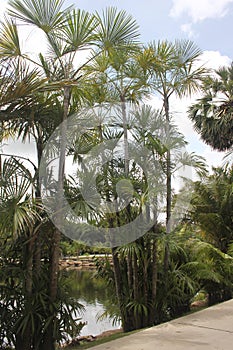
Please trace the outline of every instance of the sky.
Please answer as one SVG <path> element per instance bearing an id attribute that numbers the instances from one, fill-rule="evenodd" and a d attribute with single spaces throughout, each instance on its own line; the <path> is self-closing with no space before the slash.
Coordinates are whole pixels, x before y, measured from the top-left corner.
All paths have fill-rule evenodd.
<path id="1" fill-rule="evenodd" d="M 119 9 L 123 9 L 134 17 L 140 27 L 141 41 L 145 43 L 166 39 L 172 41 L 176 39 L 185 38 L 191 39 L 202 49 L 203 53 L 201 60 L 207 67 L 215 69 L 221 66 L 230 64 L 233 57 L 233 48 L 232 41 L 228 39 L 232 36 L 233 28 L 233 0 L 165 0 L 161 1 L 145 0 L 141 1 L 137 0 L 65 0 L 66 5 L 73 4 L 75 8 L 80 8 L 92 12 L 97 11 L 99 12 L 109 6 L 113 6 Z M 171 101 L 172 111 L 181 131 L 185 136 L 189 143 L 188 150 L 196 153 L 205 157 L 211 166 L 222 165 L 223 153 L 215 152 L 208 146 L 203 143 L 193 129 L 186 112 L 189 105 L 194 102 L 200 96 L 196 95 L 189 99 L 187 98 L 181 101 L 174 98 Z M 26 39 L 25 51 L 31 53 L 46 49 L 41 39 L 41 34 L 34 29 L 29 31 L 22 32 L 24 40 Z M 8 0 L 0 0 L 0 18 L 3 17 L 4 11 Z M 162 103 L 155 97 L 149 102 L 157 108 Z M 10 145 L 3 149 L 7 152 L 15 151 L 16 145 Z M 27 148 L 29 153 L 34 153 L 31 149 Z M 27 152 L 25 144 L 23 152 Z"/>

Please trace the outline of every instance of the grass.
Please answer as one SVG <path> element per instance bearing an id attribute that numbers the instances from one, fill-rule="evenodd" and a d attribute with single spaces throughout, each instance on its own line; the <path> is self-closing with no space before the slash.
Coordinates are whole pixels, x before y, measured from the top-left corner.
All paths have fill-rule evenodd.
<path id="1" fill-rule="evenodd" d="M 113 340 L 127 336 L 138 332 L 142 330 L 141 328 L 140 330 L 136 330 L 131 332 L 123 333 L 125 332 L 120 332 L 110 335 L 106 337 L 100 338 L 92 342 L 86 343 L 81 344 L 77 346 L 69 347 L 66 349 L 75 350 L 80 350 L 89 349 L 95 346 L 103 344 Z"/>

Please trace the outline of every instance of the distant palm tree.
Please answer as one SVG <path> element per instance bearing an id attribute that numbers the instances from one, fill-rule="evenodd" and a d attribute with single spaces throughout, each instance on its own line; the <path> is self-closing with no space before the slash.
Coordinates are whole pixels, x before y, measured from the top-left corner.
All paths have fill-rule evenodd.
<path id="1" fill-rule="evenodd" d="M 225 253 L 227 252 L 229 246 L 233 239 L 233 218 L 232 213 L 233 197 L 232 193 L 233 169 L 229 167 L 225 169 L 218 168 L 214 170 L 214 174 L 202 179 L 202 181 L 195 182 L 195 189 L 191 203 L 192 205 L 192 219 L 201 229 L 201 231 L 206 240 Z"/>
<path id="2" fill-rule="evenodd" d="M 223 67 L 215 71 L 215 75 L 210 75 L 204 79 L 202 88 L 203 92 L 203 97 L 190 107 L 189 112 L 189 116 L 193 123 L 195 129 L 199 134 L 203 141 L 215 149 L 221 151 L 231 150 L 233 143 L 233 63 L 228 67 Z"/>

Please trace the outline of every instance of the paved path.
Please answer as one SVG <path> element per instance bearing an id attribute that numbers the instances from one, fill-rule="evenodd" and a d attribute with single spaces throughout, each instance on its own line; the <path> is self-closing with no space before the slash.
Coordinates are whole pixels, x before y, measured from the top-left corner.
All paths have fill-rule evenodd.
<path id="1" fill-rule="evenodd" d="M 194 313 L 160 325 L 139 332 L 104 344 L 93 347 L 92 350 L 200 350 L 204 349 L 213 350 L 233 350 L 233 300 L 225 302 Z"/>

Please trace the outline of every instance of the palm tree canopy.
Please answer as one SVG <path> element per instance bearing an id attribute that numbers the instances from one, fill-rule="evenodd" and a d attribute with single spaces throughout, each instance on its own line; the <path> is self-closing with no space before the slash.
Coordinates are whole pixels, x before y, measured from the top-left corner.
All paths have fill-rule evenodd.
<path id="1" fill-rule="evenodd" d="M 193 208 L 192 211 L 192 217 L 195 223 L 199 225 L 206 239 L 211 243 L 224 252 L 226 252 L 230 242 L 232 242 L 233 236 L 233 218 L 232 214 L 233 194 L 232 190 L 233 174 L 233 168 L 229 168 L 224 169 L 218 168 L 214 170 L 214 174 L 205 178 L 201 181 L 195 183 L 195 191 L 191 203 Z"/>
<path id="2" fill-rule="evenodd" d="M 71 7 L 65 8 L 67 9 L 62 9 L 64 4 L 64 0 L 23 0 L 25 1 L 17 0 L 10 0 L 9 3 L 10 6 L 9 13 L 11 16 L 24 22 L 24 23 L 34 25 L 43 30 L 47 34 L 52 31 L 60 27 L 64 24 L 65 16 L 71 9 Z"/>
<path id="3" fill-rule="evenodd" d="M 126 46 L 133 43 L 137 43 L 139 35 L 139 29 L 138 25 L 131 15 L 129 15 L 123 10 L 119 11 L 114 7 L 110 7 L 102 12 L 102 16 L 96 12 L 96 17 L 99 24 L 98 32 L 99 36 L 99 43 L 101 47 L 108 51 L 112 48 L 118 48 Z"/>
<path id="4" fill-rule="evenodd" d="M 4 160 L 1 168 L 0 181 L 0 227 L 1 233 L 11 234 L 15 236 L 22 234 L 26 234 L 28 230 L 32 229 L 36 221 L 40 218 L 37 209 L 38 209 L 30 194 L 33 182 L 33 178 L 30 173 L 21 162 L 12 157 Z"/>
<path id="5" fill-rule="evenodd" d="M 215 70 L 215 76 L 209 76 L 204 79 L 203 84 L 203 97 L 190 107 L 189 112 L 189 117 L 192 121 L 196 130 L 200 135 L 203 141 L 215 149 L 221 151 L 230 150 L 233 145 L 233 63 L 228 67 L 223 67 L 218 70 Z"/>
<path id="6" fill-rule="evenodd" d="M 195 64 L 202 52 L 191 40 L 177 40 L 173 43 L 165 40 L 164 41 L 154 42 L 150 43 L 146 50 L 148 57 L 148 67 L 154 75 L 154 86 L 157 92 L 168 97 L 174 93 L 179 97 L 183 97 L 185 95 L 190 95 L 199 89 L 200 79 L 207 71 L 201 66 L 196 68 Z"/>

